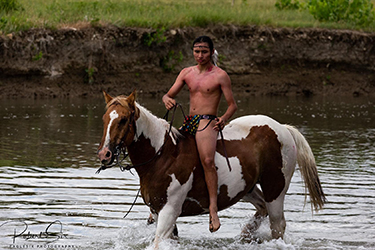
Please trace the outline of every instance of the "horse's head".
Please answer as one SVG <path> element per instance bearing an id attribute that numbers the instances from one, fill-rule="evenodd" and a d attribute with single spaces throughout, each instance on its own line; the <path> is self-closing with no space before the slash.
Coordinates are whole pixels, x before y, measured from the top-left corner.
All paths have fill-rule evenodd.
<path id="1" fill-rule="evenodd" d="M 139 111 L 135 103 L 135 91 L 127 97 L 123 96 L 113 97 L 103 91 L 104 97 L 107 104 L 107 110 L 103 117 L 104 132 L 98 150 L 98 157 L 103 165 L 110 165 L 114 160 L 116 155 L 120 153 L 121 149 L 127 146 L 133 141 L 135 134 L 135 121 L 139 115 Z"/>

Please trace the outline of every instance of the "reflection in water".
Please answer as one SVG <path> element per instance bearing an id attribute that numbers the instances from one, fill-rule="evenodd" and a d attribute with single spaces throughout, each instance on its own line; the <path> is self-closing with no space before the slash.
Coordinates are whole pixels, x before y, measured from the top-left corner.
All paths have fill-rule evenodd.
<path id="1" fill-rule="evenodd" d="M 154 226 L 145 227 L 148 210 L 140 197 L 127 219 L 121 219 L 133 203 L 138 189 L 138 178 L 128 173 L 122 173 L 117 169 L 110 169 L 94 175 L 99 165 L 96 156 L 96 151 L 103 132 L 101 118 L 104 112 L 104 100 L 80 100 L 0 100 L 0 184 L 1 192 L 0 224 L 7 221 L 26 221 L 32 233 L 41 232 L 55 220 L 61 221 L 67 238 L 58 240 L 59 244 L 73 244 L 84 249 L 146 249 L 152 241 L 155 230 Z M 219 214 L 222 219 L 222 227 L 215 235 L 208 232 L 208 216 L 187 217 L 178 219 L 180 238 L 178 243 L 172 241 L 164 243 L 164 249 L 272 249 L 276 248 L 295 249 L 375 249 L 374 207 L 375 203 L 375 152 L 374 148 L 375 134 L 374 119 L 375 100 L 360 98 L 346 99 L 320 98 L 251 97 L 237 96 L 239 110 L 235 116 L 250 114 L 267 114 L 282 123 L 294 124 L 306 136 L 315 154 L 322 184 L 329 201 L 323 210 L 312 216 L 308 204 L 304 209 L 304 189 L 298 170 L 293 178 L 285 203 L 287 229 L 284 241 L 280 240 L 267 241 L 261 244 L 242 242 L 238 237 L 242 224 L 255 212 L 251 204 L 241 202 Z M 156 115 L 161 117 L 166 113 L 160 98 L 140 97 L 138 101 Z M 0 249 L 12 243 L 13 229 L 0 226 Z M 264 222 L 258 232 L 259 236 L 266 239 L 270 236 L 269 225 Z M 179 101 L 188 112 L 188 97 L 182 97 Z M 27 241 L 17 238 L 18 243 L 38 243 L 44 241 L 37 239 Z M 182 124 L 182 117 L 178 114 L 174 126 Z M 220 112 L 224 111 L 225 105 L 221 105 Z"/>
<path id="2" fill-rule="evenodd" d="M 94 144 L 98 142 L 102 132 L 100 114 L 104 109 L 100 102 L 97 104 L 88 104 L 81 100 L 71 103 L 67 101 L 60 102 L 57 100 L 47 101 L 48 105 L 42 100 L 21 100 L 17 101 L 7 100 L 1 103 L 0 117 L 2 118 L 0 136 L 7 140 L 2 140 L 0 146 L 6 152 L 0 161 L 0 165 L 29 165 L 55 167 L 78 165 L 84 165 L 91 166 L 95 155 Z M 10 105 L 9 106 L 9 102 L 14 102 Z M 100 106 L 100 110 L 96 109 Z"/>

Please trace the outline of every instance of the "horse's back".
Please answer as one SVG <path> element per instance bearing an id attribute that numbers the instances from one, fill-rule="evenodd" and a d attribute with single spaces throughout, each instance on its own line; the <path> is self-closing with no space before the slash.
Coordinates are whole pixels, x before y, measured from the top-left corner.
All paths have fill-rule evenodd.
<path id="1" fill-rule="evenodd" d="M 248 136 L 254 126 L 255 127 L 267 126 L 274 131 L 277 135 L 279 140 L 284 142 L 288 141 L 292 143 L 293 139 L 291 135 L 286 127 L 275 120 L 267 116 L 263 115 L 249 115 L 245 116 L 239 117 L 233 120 L 224 128 L 223 133 L 225 140 L 240 140 Z"/>
<path id="2" fill-rule="evenodd" d="M 269 130 L 270 132 L 275 133 L 276 137 L 275 137 L 280 144 L 281 149 L 281 153 L 284 158 L 288 157 L 292 165 L 295 164 L 296 150 L 297 150 L 294 138 L 286 126 L 273 119 L 270 117 L 263 115 L 247 115 L 235 119 L 228 124 L 223 131 L 223 135 L 226 140 L 242 140 L 247 137 L 248 137 L 254 132 L 263 133 L 257 131 L 265 131 Z M 260 137 L 266 138 L 267 134 L 259 134 Z M 259 130 L 263 127 L 267 129 L 264 130 Z"/>
<path id="3" fill-rule="evenodd" d="M 267 176 L 261 173 L 266 171 L 283 175 L 282 170 L 285 166 L 285 156 L 293 149 L 294 143 L 293 138 L 286 127 L 269 117 L 262 115 L 251 115 L 239 117 L 233 120 L 226 126 L 223 132 L 225 147 L 223 147 L 219 133 L 217 147 L 217 152 L 215 155 L 215 164 L 217 168 L 218 178 L 218 206 L 220 210 L 232 205 L 239 200 L 250 191 L 262 176 Z M 187 198 L 183 211 L 183 216 L 190 213 L 197 214 L 207 210 L 209 202 L 204 179 L 204 170 L 200 167 L 194 169 L 194 180 L 192 189 Z M 281 192 L 284 186 L 280 184 L 278 192 L 273 192 L 272 198 Z M 295 163 L 295 156 L 289 158 L 294 165 Z M 228 166 L 226 157 L 228 157 L 231 169 Z"/>
<path id="4" fill-rule="evenodd" d="M 218 152 L 215 158 L 215 162 L 218 166 L 218 170 L 219 184 L 228 186 L 227 191 L 228 197 L 237 199 L 239 196 L 244 194 L 243 190 L 251 190 L 255 183 L 261 179 L 265 182 L 272 182 L 272 180 L 277 175 L 279 179 L 279 186 L 276 191 L 270 191 L 273 200 L 284 188 L 285 183 L 289 181 L 294 170 L 296 162 L 296 151 L 294 139 L 286 127 L 270 117 L 262 115 L 251 115 L 239 117 L 233 120 L 227 125 L 223 131 L 223 136 L 225 141 L 228 158 L 231 164 L 233 171 L 229 171 L 225 158 L 221 143 L 218 141 Z M 268 188 L 265 184 L 263 188 Z M 221 140 L 219 135 L 218 140 Z"/>

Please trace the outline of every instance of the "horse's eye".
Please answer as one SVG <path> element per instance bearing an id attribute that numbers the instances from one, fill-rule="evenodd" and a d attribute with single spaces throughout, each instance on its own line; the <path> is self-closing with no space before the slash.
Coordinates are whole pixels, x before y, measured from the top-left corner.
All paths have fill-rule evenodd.
<path id="1" fill-rule="evenodd" d="M 125 117 L 123 117 L 120 119 L 119 126 L 126 124 L 127 120 L 127 118 Z"/>

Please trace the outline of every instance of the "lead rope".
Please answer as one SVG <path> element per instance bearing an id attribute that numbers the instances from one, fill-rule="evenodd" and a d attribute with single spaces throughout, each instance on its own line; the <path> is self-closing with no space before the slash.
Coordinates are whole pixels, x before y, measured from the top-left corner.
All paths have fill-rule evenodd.
<path id="1" fill-rule="evenodd" d="M 224 154 L 228 165 L 229 171 L 231 172 L 232 170 L 229 160 L 227 153 L 227 150 L 226 149 L 223 135 L 222 130 L 223 129 L 219 128 L 220 136 L 221 134 L 221 139 L 223 147 Z"/>
<path id="2" fill-rule="evenodd" d="M 96 174 L 99 174 L 100 172 L 101 171 L 114 166 L 118 165 L 121 171 L 123 172 L 127 170 L 132 174 L 133 174 L 130 170 L 135 167 L 144 165 L 151 162 L 152 161 L 156 158 L 156 156 L 160 155 L 162 147 L 161 147 L 152 158 L 148 161 L 134 166 L 134 165 L 127 164 L 125 167 L 121 165 L 121 162 L 126 158 L 129 156 L 123 152 L 124 154 L 123 160 L 119 161 L 119 157 L 121 150 L 121 148 L 118 149 L 116 164 L 106 167 L 107 166 L 102 166 L 97 170 Z M 173 109 L 172 117 L 171 118 L 169 132 L 167 133 L 170 133 L 172 128 L 175 115 L 175 114 L 177 107 L 180 107 L 183 117 L 186 117 L 183 109 L 181 104 L 177 103 L 176 104 Z M 223 144 L 223 148 L 229 169 L 231 171 L 232 169 L 228 158 L 223 135 L 221 127 L 219 131 L 220 132 L 222 144 Z M 132 204 L 128 211 L 124 216 L 123 218 L 126 218 L 127 216 L 131 211 L 135 204 L 140 193 L 140 189 L 139 188 L 135 198 L 135 199 Z M 169 110 L 167 110 L 167 111 L 163 118 L 164 119 L 168 121 Z M 201 131 L 207 128 L 207 127 L 212 120 L 208 123 L 208 125 L 203 129 L 199 131 Z"/>
<path id="3" fill-rule="evenodd" d="M 183 109 L 182 105 L 178 103 L 176 103 L 173 107 L 172 109 L 173 111 L 171 119 L 169 128 L 169 132 L 167 133 L 170 133 L 173 125 L 174 120 L 177 107 L 179 107 L 181 111 L 184 118 L 186 118 L 186 116 Z M 169 111 L 171 110 L 167 110 L 167 111 L 163 118 L 164 119 L 167 121 L 168 121 Z"/>
<path id="4" fill-rule="evenodd" d="M 129 213 L 130 213 L 136 202 L 138 197 L 139 197 L 140 192 L 140 188 L 139 188 L 134 201 L 133 202 L 127 213 L 125 214 L 123 218 L 126 218 Z"/>
<path id="5" fill-rule="evenodd" d="M 232 170 L 229 160 L 225 144 L 224 139 L 223 132 L 222 134 L 222 129 L 220 126 L 219 131 L 221 138 L 221 140 L 223 147 L 224 154 L 226 159 L 229 170 L 231 172 Z M 206 126 L 202 129 L 201 130 L 197 130 L 197 132 L 200 132 L 206 129 L 210 124 L 213 120 L 214 119 L 210 119 Z"/>
<path id="6" fill-rule="evenodd" d="M 172 116 L 170 123 L 170 126 L 168 134 L 171 132 L 172 127 L 174 119 L 176 108 L 177 110 L 177 106 L 179 106 L 185 118 L 185 115 L 181 104 L 178 103 L 174 106 Z M 135 198 L 135 199 L 132 204 L 128 211 L 124 216 L 123 218 L 126 218 L 129 213 L 130 213 L 136 202 L 137 198 L 138 198 L 140 193 L 140 189 L 139 188 Z M 137 166 L 144 165 L 150 162 L 158 155 L 160 155 L 162 146 L 157 153 L 156 153 L 152 159 L 145 163 L 144 163 L 137 165 Z M 128 170 L 130 171 L 130 167 L 134 167 L 132 168 L 136 167 L 134 166 L 127 165 L 126 167 L 120 167 L 121 171 Z M 168 120 L 169 109 L 164 116 L 163 119 Z"/>
<path id="7" fill-rule="evenodd" d="M 230 173 L 232 170 L 231 165 L 229 160 L 225 144 L 224 139 L 224 138 L 221 127 L 220 129 L 219 127 L 219 132 L 221 137 L 221 141 L 223 146 L 223 148 L 224 153 L 227 163 Z M 186 118 L 184 111 L 181 104 L 177 103 L 176 104 L 173 108 L 172 118 L 171 118 L 169 131 L 170 133 L 173 124 L 175 113 L 175 112 L 178 106 L 181 110 L 184 118 Z M 200 132 L 206 129 L 210 124 L 213 120 L 214 119 L 210 119 L 206 126 L 202 129 L 201 130 L 197 130 L 197 132 Z M 164 119 L 168 121 L 168 117 L 169 111 L 168 109 L 167 111 L 163 118 Z"/>
<path id="8" fill-rule="evenodd" d="M 116 155 L 117 159 L 116 160 L 116 164 L 106 167 L 107 166 L 102 166 L 97 170 L 96 174 L 99 174 L 100 172 L 101 171 L 114 166 L 118 165 L 121 171 L 123 172 L 127 169 L 132 175 L 131 169 L 140 166 L 147 164 L 154 160 L 158 155 L 160 155 L 162 147 L 156 153 L 151 159 L 146 162 L 140 164 L 133 166 L 135 165 L 126 164 L 128 165 L 124 166 L 120 163 L 128 157 L 128 153 L 127 155 L 123 150 L 124 156 L 124 158 L 120 161 L 119 162 L 119 157 L 121 150 L 120 146 L 116 151 Z M 185 115 L 181 104 L 176 104 L 173 110 L 172 118 L 171 118 L 169 131 L 168 135 L 171 131 L 177 106 L 179 106 L 185 118 Z M 124 216 L 123 218 L 126 218 L 133 208 L 140 194 L 140 187 L 137 192 L 136 196 L 131 206 L 128 211 Z M 164 116 L 163 118 L 167 120 L 168 120 L 169 109 Z"/>

